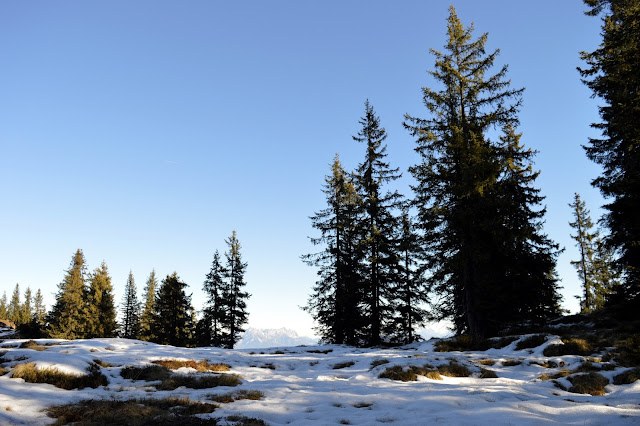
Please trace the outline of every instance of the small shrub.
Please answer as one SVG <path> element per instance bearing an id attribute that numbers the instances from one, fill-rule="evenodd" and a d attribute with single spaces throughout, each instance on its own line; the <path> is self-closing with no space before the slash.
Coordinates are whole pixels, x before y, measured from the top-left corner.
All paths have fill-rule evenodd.
<path id="1" fill-rule="evenodd" d="M 441 365 L 437 368 L 441 375 L 452 377 L 468 377 L 472 374 L 470 370 L 465 366 L 453 360 L 446 364 Z"/>
<path id="2" fill-rule="evenodd" d="M 278 355 L 282 355 L 286 353 L 280 350 L 277 350 L 275 351 L 271 354 Z"/>
<path id="3" fill-rule="evenodd" d="M 132 366 L 128 366 L 122 369 L 120 373 L 121 377 L 132 380 L 136 380 L 153 381 L 164 380 L 170 377 L 171 373 L 169 369 L 160 365 L 151 365 L 149 366 L 140 367 Z"/>
<path id="4" fill-rule="evenodd" d="M 87 400 L 65 405 L 55 406 L 46 410 L 48 416 L 57 419 L 56 425 L 74 423 L 100 425 L 121 424 L 138 425 L 178 424 L 183 425 L 208 424 L 217 425 L 216 419 L 197 418 L 192 416 L 196 414 L 212 413 L 218 406 L 214 404 L 191 401 L 187 398 L 170 398 L 160 399 L 133 399 L 124 401 L 114 400 Z"/>
<path id="5" fill-rule="evenodd" d="M 347 425 L 351 425 L 351 422 L 347 419 L 341 419 L 339 422 L 339 424 Z"/>
<path id="6" fill-rule="evenodd" d="M 307 353 L 326 354 L 333 352 L 333 350 L 332 349 L 328 349 L 326 350 L 307 350 Z"/>
<path id="7" fill-rule="evenodd" d="M 193 389 L 204 389 L 222 386 L 236 386 L 241 384 L 241 380 L 240 376 L 233 374 L 221 374 L 200 376 L 175 374 L 164 380 L 155 387 L 159 390 L 174 390 L 180 387 L 185 387 Z"/>
<path id="8" fill-rule="evenodd" d="M 481 367 L 481 372 L 479 377 L 482 379 L 498 378 L 497 374 L 494 371 L 482 368 Z"/>
<path id="9" fill-rule="evenodd" d="M 539 347 L 547 341 L 547 336 L 543 334 L 537 334 L 524 339 L 519 341 L 516 345 L 516 350 L 520 350 Z"/>
<path id="10" fill-rule="evenodd" d="M 614 376 L 613 380 L 615 385 L 619 385 L 630 384 L 640 379 L 640 368 L 636 368 L 627 370 L 618 375 Z"/>
<path id="11" fill-rule="evenodd" d="M 493 366 L 495 363 L 495 361 L 491 359 L 485 359 L 477 361 L 478 364 L 489 366 Z"/>
<path id="12" fill-rule="evenodd" d="M 334 364 L 332 368 L 335 369 L 341 369 L 350 367 L 356 364 L 352 361 L 348 361 L 346 362 Z"/>
<path id="13" fill-rule="evenodd" d="M 69 390 L 74 389 L 95 388 L 108 385 L 108 379 L 99 370 L 99 366 L 92 364 L 87 368 L 88 374 L 82 375 L 74 375 L 62 372 L 54 368 L 49 368 L 37 369 L 34 363 L 18 364 L 14 368 L 12 378 L 22 378 L 25 382 L 32 383 L 45 383 L 53 385 L 59 388 Z"/>
<path id="14" fill-rule="evenodd" d="M 177 360 L 157 360 L 152 362 L 153 364 L 160 365 L 167 368 L 171 370 L 175 370 L 183 367 L 192 368 L 200 372 L 205 372 L 210 371 L 217 372 L 230 371 L 230 365 L 222 363 L 214 364 L 210 364 L 205 360 L 199 361 L 189 360 L 185 361 Z"/>
<path id="15" fill-rule="evenodd" d="M 600 374 L 593 372 L 590 373 L 577 375 L 567 379 L 574 385 L 567 390 L 573 393 L 588 394 L 595 396 L 600 396 L 606 394 L 605 386 L 609 384 L 609 380 Z"/>
<path id="16" fill-rule="evenodd" d="M 222 403 L 231 403 L 238 400 L 259 400 L 264 397 L 264 393 L 260 391 L 254 390 L 239 390 L 241 391 L 232 392 L 224 394 L 214 395 L 209 395 L 208 398 L 215 402 Z"/>
<path id="17" fill-rule="evenodd" d="M 563 344 L 553 344 L 549 345 L 544 349 L 543 354 L 548 357 L 554 356 L 573 355 L 583 355 L 581 356 L 590 355 L 594 351 L 592 346 L 584 339 L 575 338 L 571 338 L 566 340 L 563 339 Z"/>
<path id="18" fill-rule="evenodd" d="M 372 369 L 381 365 L 388 364 L 389 362 L 389 361 L 385 359 L 381 359 L 379 360 L 375 360 L 371 362 L 371 369 Z"/>
<path id="19" fill-rule="evenodd" d="M 573 373 L 596 372 L 601 370 L 601 368 L 596 366 L 590 362 L 586 361 L 588 362 L 583 362 L 580 366 L 573 370 Z"/>
<path id="20" fill-rule="evenodd" d="M 618 347 L 618 352 L 615 357 L 615 361 L 619 364 L 626 367 L 640 367 L 640 335 L 635 335 L 629 338 L 628 338 L 621 343 Z"/>
<path id="21" fill-rule="evenodd" d="M 393 380 L 401 381 L 405 382 L 410 381 L 417 381 L 417 375 L 410 366 L 406 371 L 402 366 L 395 366 L 387 368 L 383 372 L 379 374 L 378 378 L 385 378 Z"/>
<path id="22" fill-rule="evenodd" d="M 29 340 L 29 341 L 24 342 L 18 347 L 21 348 L 30 349 L 38 351 L 42 351 L 46 349 L 46 346 L 38 344 L 38 343 L 33 340 Z"/>
<path id="23" fill-rule="evenodd" d="M 512 366 L 516 366 L 522 364 L 522 361 L 518 360 L 509 359 L 502 362 L 502 365 L 506 367 Z"/>

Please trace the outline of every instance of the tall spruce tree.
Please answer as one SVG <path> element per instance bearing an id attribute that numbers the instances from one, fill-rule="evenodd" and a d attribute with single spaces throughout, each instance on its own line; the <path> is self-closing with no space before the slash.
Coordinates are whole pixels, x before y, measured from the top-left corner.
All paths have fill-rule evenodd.
<path id="1" fill-rule="evenodd" d="M 87 300 L 88 324 L 87 337 L 91 338 L 98 337 L 115 337 L 117 332 L 116 313 L 114 302 L 113 290 L 110 277 L 106 263 L 102 262 L 101 266 L 95 270 L 91 276 Z"/>
<path id="2" fill-rule="evenodd" d="M 69 339 L 84 338 L 87 324 L 86 299 L 86 284 L 87 277 L 86 262 L 82 250 L 78 249 L 72 259 L 71 264 L 63 280 L 59 285 L 56 301 L 51 311 L 48 316 L 49 331 L 50 337 Z"/>
<path id="3" fill-rule="evenodd" d="M 581 312 L 586 313 L 602 308 L 613 286 L 617 281 L 617 275 L 612 266 L 609 254 L 603 244 L 598 231 L 593 229 L 594 225 L 590 217 L 590 213 L 585 203 L 576 192 L 573 203 L 568 204 L 572 209 L 574 220 L 568 224 L 575 230 L 576 234 L 571 236 L 576 242 L 580 256 L 579 260 L 570 262 L 577 270 L 583 289 L 583 294 L 580 298 Z"/>
<path id="4" fill-rule="evenodd" d="M 191 297 L 185 293 L 187 284 L 181 281 L 176 272 L 163 279 L 156 294 L 155 305 L 155 310 L 151 325 L 151 334 L 157 343 L 178 346 L 189 346 L 192 342 L 194 328 L 193 319 L 193 308 L 191 304 Z"/>
<path id="5" fill-rule="evenodd" d="M 8 306 L 8 319 L 18 325 L 22 324 L 21 309 L 20 293 L 20 289 L 19 284 L 16 284 L 10 302 Z"/>
<path id="6" fill-rule="evenodd" d="M 203 285 L 203 289 L 207 297 L 203 311 L 203 315 L 196 328 L 196 338 L 198 346 L 212 346 L 221 347 L 228 341 L 230 336 L 223 327 L 226 321 L 227 309 L 228 307 L 223 304 L 225 298 L 223 297 L 226 286 L 224 279 L 227 272 L 221 263 L 220 254 L 216 249 L 213 259 L 210 271 L 207 275 Z"/>
<path id="7" fill-rule="evenodd" d="M 316 323 L 315 330 L 322 340 L 328 343 L 359 345 L 365 344 L 368 337 L 366 333 L 366 321 L 362 302 L 365 296 L 363 275 L 364 253 L 359 243 L 362 232 L 358 227 L 362 201 L 356 190 L 353 180 L 344 170 L 337 154 L 331 166 L 331 174 L 325 177 L 325 184 L 323 190 L 326 196 L 328 206 L 311 217 L 312 226 L 320 232 L 320 237 L 310 239 L 312 244 L 324 246 L 323 251 L 302 256 L 302 260 L 307 264 L 318 268 L 318 279 L 306 305 L 303 309 L 311 314 Z"/>
<path id="8" fill-rule="evenodd" d="M 34 319 L 38 325 L 43 326 L 45 322 L 46 314 L 46 307 L 44 303 L 44 299 L 40 289 L 38 289 L 34 297 Z"/>
<path id="9" fill-rule="evenodd" d="M 138 339 L 140 335 L 140 304 L 138 300 L 135 280 L 131 271 L 130 271 L 125 288 L 125 291 L 121 307 L 122 321 L 119 335 L 124 338 L 133 339 Z"/>
<path id="10" fill-rule="evenodd" d="M 156 289 L 158 284 L 155 272 L 155 269 L 153 269 L 146 282 L 144 297 L 144 304 L 140 320 L 140 339 L 148 341 L 153 341 L 154 337 L 151 332 L 151 325 L 155 308 L 155 303 Z"/>
<path id="11" fill-rule="evenodd" d="M 8 319 L 8 307 L 7 296 L 6 291 L 5 291 L 0 299 L 0 319 Z"/>
<path id="12" fill-rule="evenodd" d="M 20 324 L 27 324 L 31 322 L 33 314 L 33 300 L 32 293 L 30 287 L 27 287 L 24 294 L 24 302 L 20 306 Z"/>
<path id="13" fill-rule="evenodd" d="M 584 0 L 590 9 L 586 14 L 592 16 L 602 15 L 602 44 L 592 52 L 581 52 L 581 56 L 588 66 L 584 69 L 579 69 L 585 84 L 593 91 L 593 95 L 603 99 L 604 105 L 599 107 L 601 122 L 591 125 L 603 133 L 601 138 L 590 138 L 586 150 L 587 157 L 603 167 L 603 174 L 592 182 L 609 202 L 604 207 L 607 211 L 603 219 L 609 233 L 606 238 L 607 247 L 617 254 L 617 265 L 624 274 L 624 285 L 619 287 L 617 301 L 632 299 L 636 307 L 640 305 L 640 228 L 638 218 L 640 207 L 640 119 L 640 98 L 637 93 L 640 82 L 640 5 L 639 0 Z"/>
<path id="14" fill-rule="evenodd" d="M 399 226 L 398 218 L 394 215 L 401 205 L 401 195 L 396 191 L 383 190 L 383 186 L 401 177 L 397 169 L 392 169 L 386 159 L 386 145 L 383 144 L 387 137 L 386 133 L 368 100 L 365 103 L 365 115 L 360 120 L 361 129 L 353 139 L 366 145 L 365 159 L 358 167 L 355 174 L 355 180 L 362 203 L 361 226 L 362 234 L 360 244 L 366 255 L 366 267 L 363 271 L 367 294 L 364 300 L 368 323 L 368 345 L 376 345 L 381 343 L 383 334 L 387 334 L 392 323 L 393 312 L 390 303 L 393 298 L 393 290 L 399 280 L 397 273 L 399 260 L 397 245 Z"/>
<path id="15" fill-rule="evenodd" d="M 523 149 L 518 143 L 519 136 L 513 130 L 518 124 L 517 114 L 523 89 L 512 89 L 506 77 L 507 66 L 503 66 L 496 74 L 488 75 L 499 52 L 485 53 L 487 33 L 472 41 L 473 26 L 465 29 L 451 6 L 447 29 L 448 39 L 444 53 L 432 50 L 436 57 L 435 70 L 428 73 L 443 86 L 442 91 L 423 87 L 423 99 L 431 117 L 426 119 L 406 115 L 405 127 L 417 138 L 417 151 L 422 157 L 421 163 L 409 169 L 418 183 L 413 188 L 425 250 L 425 265 L 430 271 L 429 287 L 433 292 L 444 297 L 434 308 L 436 317 L 452 319 L 457 333 L 468 332 L 476 340 L 497 333 L 509 322 L 526 319 L 543 319 L 555 312 L 558 304 L 557 283 L 554 270 L 557 248 L 540 232 L 543 210 L 533 210 L 539 200 L 536 190 L 531 185 L 537 175 L 529 170 L 532 152 Z M 495 130 L 502 136 L 497 141 L 489 137 L 489 130 Z M 523 294 L 536 294 L 534 301 L 522 299 Z M 533 277 L 520 284 L 517 280 L 529 275 Z M 518 258 L 517 267 L 512 264 L 511 255 Z"/>
<path id="16" fill-rule="evenodd" d="M 225 253 L 226 265 L 224 269 L 225 287 L 222 293 L 222 303 L 225 307 L 225 313 L 221 323 L 226 330 L 226 334 L 223 339 L 223 343 L 225 347 L 232 349 L 236 343 L 240 340 L 241 335 L 244 331 L 243 327 L 248 321 L 248 315 L 246 302 L 251 295 L 242 289 L 247 285 L 244 280 L 244 276 L 247 267 L 247 263 L 242 261 L 242 256 L 240 251 L 241 246 L 234 229 L 230 238 L 225 241 L 229 250 Z"/>

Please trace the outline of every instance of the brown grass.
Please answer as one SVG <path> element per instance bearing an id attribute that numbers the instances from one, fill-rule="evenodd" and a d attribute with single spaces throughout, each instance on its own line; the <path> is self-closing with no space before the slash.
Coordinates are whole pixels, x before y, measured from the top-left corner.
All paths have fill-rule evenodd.
<path id="1" fill-rule="evenodd" d="M 492 348 L 499 349 L 504 347 L 515 341 L 519 337 L 511 336 L 485 339 L 478 341 L 474 341 L 471 336 L 465 335 L 461 335 L 450 339 L 441 339 L 435 343 L 435 352 L 468 351 L 484 351 Z"/>
<path id="2" fill-rule="evenodd" d="M 327 354 L 334 351 L 332 349 L 329 349 L 325 350 L 308 350 L 305 352 L 310 353 L 323 354 Z"/>
<path id="3" fill-rule="evenodd" d="M 536 361 L 534 361 L 530 362 L 530 365 L 538 365 L 545 368 L 557 368 L 558 366 L 558 364 L 556 362 L 548 360 L 542 362 Z"/>
<path id="4" fill-rule="evenodd" d="M 483 360 L 475 361 L 479 364 L 489 366 L 493 366 L 495 363 L 495 361 L 491 359 L 481 359 Z"/>
<path id="5" fill-rule="evenodd" d="M 502 362 L 502 365 L 506 367 L 512 366 L 516 366 L 522 364 L 522 361 L 520 360 L 516 360 L 510 359 Z"/>
<path id="6" fill-rule="evenodd" d="M 102 425 L 123 424 L 136 426 L 147 425 L 177 424 L 182 425 L 217 424 L 217 419 L 211 419 L 191 417 L 195 414 L 211 413 L 219 406 L 215 404 L 192 401 L 187 398 L 166 398 L 162 399 L 135 399 L 123 401 L 113 400 L 87 400 L 76 403 L 52 407 L 47 410 L 47 415 L 57 420 L 55 424 L 60 425 L 72 423 L 80 425 Z"/>
<path id="7" fill-rule="evenodd" d="M 539 347 L 547 341 L 547 336 L 543 334 L 538 334 L 526 338 L 518 342 L 515 349 L 519 350 Z"/>
<path id="8" fill-rule="evenodd" d="M 362 401 L 364 402 L 359 402 L 351 405 L 354 407 L 357 408 L 369 408 L 375 404 L 371 403 Z"/>
<path id="9" fill-rule="evenodd" d="M 379 374 L 378 378 L 385 378 L 393 380 L 406 382 L 409 381 L 417 381 L 417 375 L 426 375 L 428 371 L 420 367 L 412 366 L 406 367 L 406 369 L 401 366 L 394 366 L 392 367 L 386 368 L 383 372 Z"/>
<path id="10" fill-rule="evenodd" d="M 235 426 L 268 426 L 263 420 L 255 418 L 251 418 L 244 416 L 237 416 L 229 416 L 224 419 L 228 422 L 233 422 L 232 424 Z"/>
<path id="11" fill-rule="evenodd" d="M 103 368 L 107 368 L 112 367 L 112 364 L 105 362 L 99 359 L 94 359 L 93 362 Z"/>
<path id="12" fill-rule="evenodd" d="M 2 376 L 8 373 L 9 371 L 9 370 L 1 366 L 0 367 L 0 376 Z"/>
<path id="13" fill-rule="evenodd" d="M 640 380 L 640 368 L 632 368 L 634 369 L 627 370 L 620 374 L 614 376 L 613 380 L 615 385 L 621 385 L 634 383 L 635 381 Z"/>
<path id="14" fill-rule="evenodd" d="M 213 395 L 209 395 L 208 398 L 213 401 L 219 403 L 231 403 L 238 400 L 259 400 L 265 397 L 263 392 L 255 390 L 241 390 L 237 391 L 223 394 Z"/>
<path id="15" fill-rule="evenodd" d="M 439 371 L 437 370 L 429 370 L 431 371 L 427 371 L 425 375 L 428 379 L 435 380 L 443 380 L 443 379 Z"/>
<path id="16" fill-rule="evenodd" d="M 484 379 L 494 378 L 498 378 L 497 374 L 493 371 L 488 369 L 481 368 L 481 372 L 479 378 Z"/>
<path id="17" fill-rule="evenodd" d="M 573 355 L 580 355 L 584 356 L 592 354 L 594 351 L 593 347 L 587 340 L 578 338 L 571 338 L 567 339 L 563 339 L 563 344 L 551 344 L 544 349 L 543 354 L 548 357 L 554 356 Z"/>
<path id="18" fill-rule="evenodd" d="M 23 348 L 30 349 L 38 351 L 42 351 L 46 349 L 46 346 L 38 344 L 38 343 L 33 340 L 29 340 L 20 344 L 19 348 Z"/>
<path id="19" fill-rule="evenodd" d="M 205 372 L 209 371 L 218 372 L 225 372 L 230 370 L 230 365 L 222 363 L 210 364 L 205 360 L 200 361 L 190 360 L 185 361 L 179 360 L 157 360 L 152 362 L 153 364 L 160 365 L 167 368 L 171 370 L 175 370 L 183 367 L 192 368 L 200 372 Z"/>
<path id="20" fill-rule="evenodd" d="M 609 380 L 600 374 L 591 371 L 590 373 L 577 375 L 567 379 L 574 385 L 567 390 L 573 393 L 588 394 L 595 396 L 601 396 L 606 393 L 605 386 L 609 384 Z"/>
<path id="21" fill-rule="evenodd" d="M 332 368 L 335 369 L 341 369 L 350 367 L 356 364 L 352 361 L 348 361 L 346 362 L 334 364 Z"/>
<path id="22" fill-rule="evenodd" d="M 138 380 L 153 381 L 164 380 L 170 377 L 171 373 L 169 369 L 163 366 L 157 365 L 151 365 L 142 367 L 132 366 L 128 366 L 122 369 L 120 373 L 121 377 L 132 380 Z"/>
<path id="23" fill-rule="evenodd" d="M 563 368 L 558 372 L 554 374 L 551 374 L 545 373 L 540 376 L 539 379 L 544 381 L 548 380 L 557 379 L 569 376 L 573 372 L 565 368 Z"/>
<path id="24" fill-rule="evenodd" d="M 225 374 L 207 375 L 203 376 L 174 374 L 160 383 L 155 387 L 159 390 L 174 390 L 180 387 L 184 387 L 194 389 L 204 389 L 222 386 L 236 386 L 241 384 L 241 377 L 234 374 Z"/>
<path id="25" fill-rule="evenodd" d="M 375 360 L 371 362 L 371 366 L 370 369 L 372 369 L 381 365 L 388 364 L 389 362 L 388 360 L 384 359 L 378 359 L 380 360 Z"/>
<path id="26" fill-rule="evenodd" d="M 59 388 L 69 390 L 74 389 L 95 388 L 108 385 L 108 379 L 101 373 L 100 373 L 98 365 L 92 364 L 87 368 L 88 374 L 84 375 L 74 375 L 62 372 L 54 368 L 49 368 L 37 369 L 34 363 L 18 364 L 14 368 L 12 378 L 22 378 L 25 382 L 32 383 L 44 383 L 53 385 Z"/>
<path id="27" fill-rule="evenodd" d="M 439 365 L 438 370 L 442 375 L 450 377 L 468 377 L 472 375 L 471 371 L 465 366 L 457 362 L 452 360 L 447 364 Z"/>

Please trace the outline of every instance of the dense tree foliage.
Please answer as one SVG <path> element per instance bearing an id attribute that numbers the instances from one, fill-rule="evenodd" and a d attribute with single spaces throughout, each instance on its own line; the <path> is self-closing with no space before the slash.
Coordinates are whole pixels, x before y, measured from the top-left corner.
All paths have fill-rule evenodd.
<path id="1" fill-rule="evenodd" d="M 592 182 L 609 201 L 604 207 L 608 211 L 603 219 L 609 233 L 606 238 L 606 245 L 617 254 L 617 265 L 624 274 L 624 285 L 619 287 L 617 300 L 634 299 L 636 304 L 640 304 L 640 222 L 637 215 L 640 210 L 640 118 L 640 99 L 638 92 L 640 81 L 640 2 L 636 0 L 584 0 L 590 8 L 587 14 L 593 16 L 601 15 L 603 41 L 594 52 L 581 52 L 588 66 L 580 71 L 584 82 L 605 104 L 599 107 L 601 122 L 591 125 L 602 133 L 601 138 L 591 138 L 585 149 L 588 157 L 603 167 L 603 174 Z"/>
<path id="2" fill-rule="evenodd" d="M 167 344 L 175 346 L 187 346 L 192 343 L 194 326 L 193 321 L 193 308 L 191 304 L 191 296 L 187 295 L 185 291 L 187 284 L 181 281 L 176 272 L 163 279 L 156 294 L 155 303 L 155 309 L 151 324 L 151 329 L 150 333 L 154 336 L 154 342 L 162 344 Z"/>
<path id="3" fill-rule="evenodd" d="M 223 313 L 221 316 L 221 323 L 223 331 L 222 338 L 223 336 L 222 344 L 224 347 L 231 348 L 239 341 L 244 330 L 244 325 L 248 322 L 247 301 L 251 294 L 242 289 L 246 286 L 244 277 L 248 264 L 242 261 L 241 246 L 234 229 L 230 238 L 225 241 L 229 249 L 225 253 L 226 265 L 223 271 L 224 282 L 224 286 L 221 293 L 222 301 L 220 302 Z"/>
<path id="4" fill-rule="evenodd" d="M 203 289 L 207 297 L 202 313 L 202 318 L 198 322 L 196 330 L 196 340 L 198 346 L 211 346 L 222 347 L 229 339 L 228 333 L 223 327 L 226 321 L 228 307 L 224 305 L 225 298 L 224 294 L 227 289 L 225 278 L 227 272 L 222 264 L 219 252 L 216 249 L 213 259 L 210 271 L 207 275 L 203 285 Z"/>
<path id="5" fill-rule="evenodd" d="M 129 272 L 121 307 L 122 319 L 120 331 L 120 337 L 132 339 L 138 339 L 140 335 L 140 304 L 138 300 L 135 280 L 131 271 Z"/>
<path id="6" fill-rule="evenodd" d="M 151 331 L 151 325 L 153 316 L 155 309 L 155 305 L 156 289 L 158 285 L 155 270 L 152 270 L 146 282 L 144 293 L 144 304 L 140 318 L 140 339 L 148 341 L 153 341 L 154 337 Z"/>
<path id="7" fill-rule="evenodd" d="M 106 263 L 102 262 L 101 266 L 95 270 L 91 276 L 87 300 L 87 316 L 88 314 L 86 338 L 101 337 L 115 337 L 117 329 L 116 316 L 116 312 L 114 302 L 113 290 L 110 277 Z"/>
<path id="8" fill-rule="evenodd" d="M 442 85 L 441 91 L 423 87 L 423 100 L 431 117 L 424 119 L 406 115 L 405 127 L 417 138 L 417 150 L 423 161 L 409 169 L 418 183 L 413 187 L 418 215 L 417 224 L 422 232 L 426 265 L 430 272 L 430 288 L 434 293 L 445 296 L 436 308 L 436 317 L 452 319 L 458 332 L 468 332 L 476 339 L 497 333 L 509 322 L 530 319 L 540 320 L 558 312 L 559 299 L 554 269 L 557 249 L 540 231 L 544 209 L 534 210 L 542 199 L 531 185 L 538 175 L 530 170 L 532 151 L 523 149 L 514 130 L 518 123 L 517 115 L 523 89 L 512 89 L 506 77 L 507 65 L 492 75 L 488 75 L 499 52 L 485 53 L 486 33 L 472 41 L 473 26 L 465 29 L 451 6 L 447 29 L 448 39 L 444 53 L 432 50 L 436 57 L 435 70 L 429 74 Z M 500 134 L 498 141 L 489 137 L 489 129 Z"/>

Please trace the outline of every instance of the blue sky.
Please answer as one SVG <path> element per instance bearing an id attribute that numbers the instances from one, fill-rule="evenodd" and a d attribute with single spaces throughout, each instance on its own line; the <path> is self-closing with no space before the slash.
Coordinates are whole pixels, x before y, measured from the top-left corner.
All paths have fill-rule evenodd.
<path id="1" fill-rule="evenodd" d="M 10 294 L 16 284 L 42 289 L 49 305 L 76 248 L 83 249 L 91 270 L 105 260 L 111 273 L 118 303 L 131 268 L 140 292 L 152 267 L 162 278 L 175 270 L 190 287 L 196 308 L 202 305 L 201 286 L 215 250 L 226 251 L 224 241 L 235 228 L 248 264 L 249 326 L 265 328 L 286 326 L 309 335 L 313 320 L 298 307 L 305 304 L 316 277 L 315 271 L 301 262 L 299 256 L 314 250 L 307 237 L 316 235 L 308 217 L 326 204 L 320 187 L 336 152 L 348 169 L 356 167 L 365 149 L 352 140 L 368 97 L 388 132 L 388 160 L 405 173 L 398 187 L 408 196 L 412 178 L 405 170 L 418 161 L 412 137 L 402 128 L 403 115 L 426 116 L 419 88 L 434 84 L 426 72 L 434 67 L 428 48 L 441 49 L 445 41 L 447 9 L 452 2 L 465 26 L 474 21 L 477 35 L 489 32 L 488 49 L 501 49 L 498 64 L 508 64 L 513 87 L 526 87 L 520 118 L 524 145 L 539 151 L 534 166 L 542 172 L 536 184 L 547 198 L 546 233 L 566 249 L 558 263 L 566 308 L 576 311 L 579 282 L 569 261 L 578 257 L 569 235 L 573 192 L 580 192 L 597 219 L 603 200 L 590 183 L 600 169 L 586 159 L 580 145 L 596 134 L 588 125 L 597 120 L 597 102 L 578 78 L 579 50 L 591 50 L 600 42 L 599 19 L 583 16 L 584 6 L 579 0 L 527 2 L 471 1 L 272 1 L 214 2 L 210 1 L 4 2 L 0 5 L 0 200 L 0 290 Z"/>

